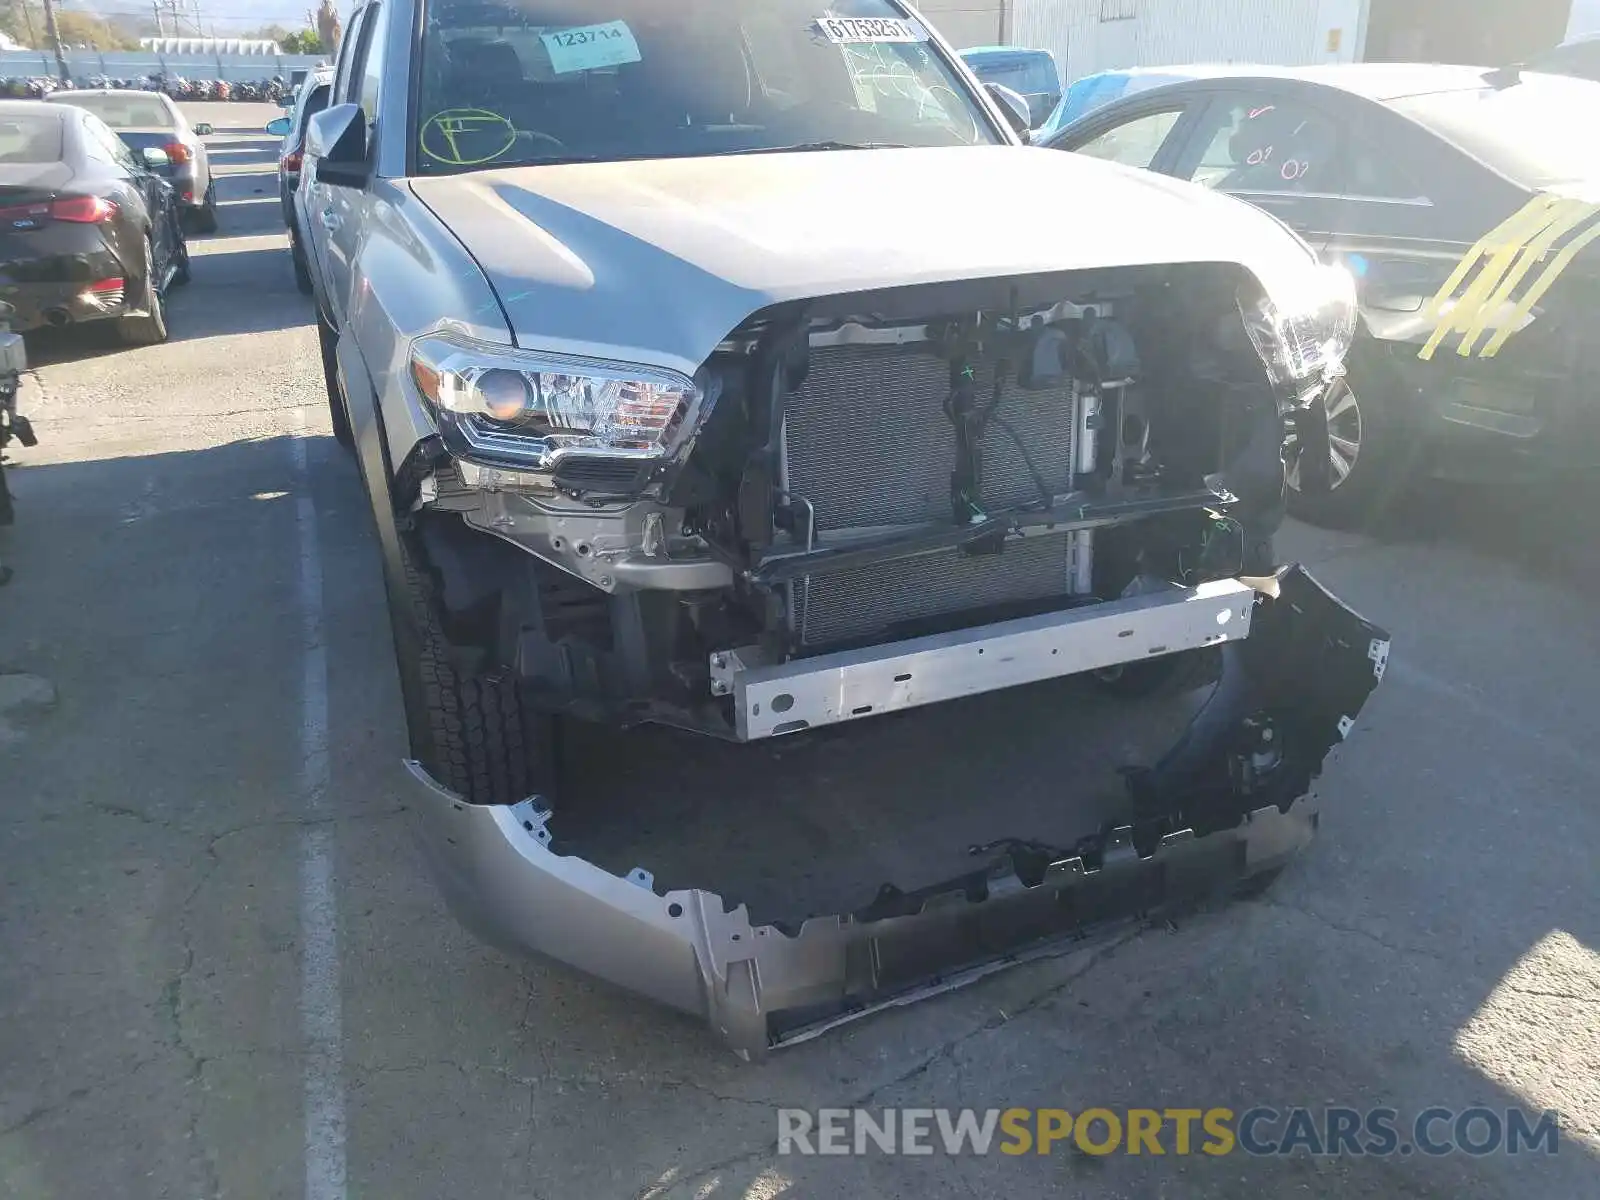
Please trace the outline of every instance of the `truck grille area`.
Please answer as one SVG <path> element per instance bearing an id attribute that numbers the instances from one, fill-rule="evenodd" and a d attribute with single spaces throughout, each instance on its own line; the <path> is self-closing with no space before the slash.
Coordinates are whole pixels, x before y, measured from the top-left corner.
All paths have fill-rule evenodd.
<path id="1" fill-rule="evenodd" d="M 821 540 L 832 530 L 951 521 L 950 480 L 956 453 L 954 430 L 942 410 L 950 389 L 948 365 L 925 346 L 844 346 L 814 351 L 805 385 L 786 405 L 787 488 L 814 505 Z M 795 629 L 808 647 L 875 635 L 898 622 L 1069 593 L 1071 537 L 1061 535 L 1011 545 L 1000 555 L 935 554 L 803 581 L 794 590 Z M 983 440 L 981 501 L 986 508 L 1003 509 L 1037 500 L 1041 490 L 1018 443 L 1024 444 L 1044 484 L 1053 493 L 1072 488 L 1077 401 L 1073 388 L 1025 392 L 1009 370 L 997 414 L 1016 436 L 992 421 Z M 996 362 L 975 363 L 976 397 L 984 405 L 992 398 Z"/>
<path id="2" fill-rule="evenodd" d="M 923 556 L 809 579 L 797 584 L 795 598 L 800 638 L 805 646 L 822 645 L 880 634 L 895 623 L 1065 595 L 1069 592 L 1072 536 L 1059 534 L 1009 542 L 1001 554 L 969 555 L 959 552 Z"/>
<path id="3" fill-rule="evenodd" d="M 955 460 L 955 431 L 941 411 L 950 389 L 948 366 L 923 346 L 900 347 L 843 347 L 813 352 L 806 384 L 785 406 L 789 490 L 815 504 L 819 530 L 950 520 L 949 479 Z M 1030 392 L 1017 387 L 1013 379 L 1005 385 L 997 415 L 1017 432 L 1018 440 L 992 424 L 983 443 L 982 501 L 996 508 L 1023 504 L 1039 495 L 1017 441 L 1022 440 L 1045 482 L 1056 492 L 1071 489 L 1076 402 L 1072 389 Z M 992 398 L 995 362 L 975 363 L 976 396 L 981 404 Z"/>

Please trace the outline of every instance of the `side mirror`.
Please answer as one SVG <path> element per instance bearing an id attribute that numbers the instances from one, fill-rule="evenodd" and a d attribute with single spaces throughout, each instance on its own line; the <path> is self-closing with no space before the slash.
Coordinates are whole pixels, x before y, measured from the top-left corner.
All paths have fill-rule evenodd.
<path id="1" fill-rule="evenodd" d="M 194 132 L 199 136 L 209 136 L 215 133 L 213 125 L 209 123 L 202 122 L 194 125 Z"/>
<path id="2" fill-rule="evenodd" d="M 280 137 L 285 136 L 291 131 L 293 124 L 291 117 L 285 116 L 270 120 L 264 128 L 265 132 L 271 135 Z"/>
<path id="3" fill-rule="evenodd" d="M 148 147 L 141 150 L 141 156 L 145 167 L 153 171 L 170 166 L 171 160 L 165 150 L 154 147 Z"/>
<path id="4" fill-rule="evenodd" d="M 313 116 L 307 126 L 306 154 L 315 159 L 315 178 L 317 182 L 338 186 L 361 188 L 369 181 L 370 169 L 367 159 L 367 121 L 359 105 L 347 103 L 331 107 Z"/>
<path id="5" fill-rule="evenodd" d="M 984 84 L 985 90 L 996 103 L 1013 131 L 1026 142 L 1028 138 L 1031 125 L 1031 112 L 1026 99 L 1020 94 L 1002 85 L 990 82 Z"/>

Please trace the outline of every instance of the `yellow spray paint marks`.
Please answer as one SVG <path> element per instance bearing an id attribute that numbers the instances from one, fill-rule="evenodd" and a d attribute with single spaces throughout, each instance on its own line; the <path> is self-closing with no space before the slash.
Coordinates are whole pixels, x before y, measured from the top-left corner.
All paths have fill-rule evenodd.
<path id="1" fill-rule="evenodd" d="M 516 142 L 517 130 L 509 119 L 486 109 L 448 109 L 433 115 L 423 125 L 420 137 L 420 149 L 438 162 L 459 166 L 481 165 L 504 155 Z"/>
<path id="2" fill-rule="evenodd" d="M 1479 338 L 1491 328 L 1495 331 L 1479 352 L 1482 357 L 1493 357 L 1524 322 L 1532 308 L 1564 272 L 1582 248 L 1600 236 L 1600 224 L 1591 224 L 1587 231 L 1577 232 L 1600 215 L 1599 205 L 1542 193 L 1482 238 L 1462 260 L 1425 310 L 1427 319 L 1435 323 L 1434 331 L 1418 357 L 1428 361 L 1451 332 L 1463 334 L 1456 354 L 1470 358 Z M 1564 238 L 1572 237 L 1514 304 L 1513 297 L 1519 288 Z M 1456 295 L 1465 283 L 1465 290 L 1458 299 Z"/>
<path id="3" fill-rule="evenodd" d="M 1543 275 L 1530 287 L 1506 322 L 1484 347 L 1483 357 L 1493 357 L 1520 325 L 1532 308 L 1566 269 L 1581 250 L 1600 236 L 1600 224 L 1595 224 L 1566 245 Z"/>

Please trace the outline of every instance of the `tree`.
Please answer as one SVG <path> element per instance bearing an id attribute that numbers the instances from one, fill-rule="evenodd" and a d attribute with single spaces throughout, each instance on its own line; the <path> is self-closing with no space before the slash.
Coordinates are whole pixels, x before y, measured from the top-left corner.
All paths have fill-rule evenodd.
<path id="1" fill-rule="evenodd" d="M 239 34 L 241 38 L 247 40 L 269 40 L 278 42 L 281 46 L 285 39 L 292 36 L 287 28 L 279 24 L 273 23 Z"/>
<path id="2" fill-rule="evenodd" d="M 277 42 L 282 52 L 289 54 L 316 54 L 321 53 L 320 37 L 314 29 L 306 28 L 296 31 L 291 31 L 280 25 L 270 24 L 241 35 L 244 38 L 252 40 L 269 40 Z"/>
<path id="3" fill-rule="evenodd" d="M 56 16 L 58 30 L 63 46 L 69 49 L 80 47 L 103 50 L 138 49 L 138 40 L 129 31 L 93 14 L 58 9 Z M 44 32 L 46 28 L 41 5 L 15 0 L 0 11 L 0 30 L 22 45 L 34 49 L 50 49 Z"/>
<path id="4" fill-rule="evenodd" d="M 342 25 L 332 0 L 322 0 L 314 18 L 319 35 L 322 52 L 332 54 L 337 53 L 342 35 Z"/>

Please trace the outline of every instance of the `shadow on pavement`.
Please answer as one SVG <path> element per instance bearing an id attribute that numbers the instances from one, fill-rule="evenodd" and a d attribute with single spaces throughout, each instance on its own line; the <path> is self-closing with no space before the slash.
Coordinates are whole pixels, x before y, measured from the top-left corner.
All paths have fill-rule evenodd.
<path id="1" fill-rule="evenodd" d="M 257 248 L 246 250 L 198 255 L 192 259 L 193 281 L 187 286 L 169 290 L 166 299 L 168 345 L 221 336 L 270 332 L 310 324 L 315 317 L 310 303 L 295 287 L 287 248 Z M 140 349 L 120 343 L 112 320 L 81 323 L 64 329 L 39 329 L 26 335 L 29 366 L 35 368 L 119 354 L 135 354 Z"/>
<path id="2" fill-rule="evenodd" d="M 1594 536 L 1595 513 L 1600 512 L 1600 478 L 1553 480 L 1532 484 L 1472 485 L 1434 481 L 1421 486 L 1388 518 L 1366 532 L 1381 542 L 1402 545 L 1452 543 L 1484 557 L 1505 561 L 1560 586 L 1590 591 L 1600 587 L 1600 540 Z"/>
<path id="3" fill-rule="evenodd" d="M 525 1101 L 528 1151 L 489 1194 L 689 1198 L 1049 1195 L 1496 1200 L 1592 1197 L 1596 1155 L 1568 1132 L 1557 1155 L 1175 1156 L 1169 1123 L 1165 1157 L 1082 1154 L 1061 1141 L 1051 1154 L 964 1161 L 777 1157 L 777 1107 L 1176 1108 L 1395 1107 L 1402 1139 L 1426 1107 L 1540 1108 L 1559 1095 L 1596 1138 L 1594 1096 L 1560 1031 L 1591 1029 L 1600 996 L 1580 967 L 1600 960 L 1593 873 L 1594 794 L 1548 787 L 1521 750 L 1437 732 L 1451 714 L 1395 704 L 1345 752 L 1323 837 L 1268 896 L 1121 941 L 1112 953 L 1040 964 L 786 1051 L 758 1069 L 734 1062 L 682 1020 L 544 965 L 506 962 L 458 933 L 413 862 L 369 829 L 337 828 L 353 1193 L 437 1196 L 505 1151 L 507 1114 Z M 290 439 L 275 437 L 190 450 L 18 470 L 19 524 L 7 549 L 18 579 L 0 595 L 0 666 L 56 676 L 63 705 L 0 757 L 13 833 L 0 842 L 0 900 L 23 919 L 0 923 L 0 994 L 15 996 L 0 1045 L 20 1062 L 0 1100 L 0 1129 L 21 1130 L 0 1160 L 47 1164 L 32 1191 L 68 1196 L 75 1163 L 107 1157 L 128 1177 L 145 1169 L 137 1139 L 103 1138 L 105 1115 L 75 1095 L 107 1094 L 122 1128 L 179 1142 L 183 1124 L 147 1101 L 124 1064 L 125 1026 L 84 1007 L 76 963 L 92 952 L 97 994 L 126 997 L 127 1024 L 181 1080 L 193 1068 L 153 1018 L 185 937 L 175 896 L 193 894 L 191 880 L 157 894 L 120 869 L 134 844 L 144 865 L 205 858 L 168 834 L 242 818 L 213 804 L 281 805 L 295 768 L 294 660 L 266 651 L 261 622 L 298 631 Z M 915 792 L 941 786 L 979 807 L 1028 784 L 1073 729 L 1049 731 L 1015 701 L 952 706 L 839 741 L 801 738 L 710 804 L 679 784 L 659 819 L 778 870 L 806 869 L 893 785 L 905 791 L 882 849 L 927 838 Z M 189 947 L 186 1021 L 212 1021 L 217 1055 L 268 1039 L 233 1002 L 246 984 L 293 1014 L 298 994 L 294 908 L 275 913 L 256 895 L 207 909 L 223 932 Z M 344 739 L 397 709 L 384 649 L 364 668 L 348 642 L 386 622 L 375 570 L 328 622 L 333 711 L 335 805 L 398 776 L 399 765 Z M 720 752 L 676 737 L 585 734 L 595 774 L 627 781 L 647 825 L 653 788 L 690 777 Z M 332 596 L 366 530 L 353 474 L 327 438 L 309 444 Z M 1429 769 L 1449 754 L 1480 773 L 1507 772 L 1539 826 L 1568 832 L 1530 863 L 1517 844 L 1511 797 L 1428 786 Z M 1504 850 L 1504 870 L 1464 878 L 1459 856 L 1416 845 L 1404 873 L 1374 869 L 1370 860 L 1416 821 Z M 189 1088 L 224 1163 L 261 1135 L 226 1088 Z M 760 831 L 779 770 L 794 806 L 811 794 L 819 840 L 789 834 L 731 842 L 728 823 Z M 251 862 L 238 854 L 210 867 L 218 895 L 245 897 Z M 1467 536 L 1478 522 L 1453 510 L 1441 536 Z M 40 1051 L 71 1037 L 78 1058 L 64 1065 Z M 1352 895 L 1368 909 L 1348 922 L 1331 915 Z M 96 814 L 101 796 L 147 818 Z M 1567 954 L 1568 984 L 1552 989 L 1556 954 Z M 259 968 L 281 944 L 282 966 Z M 139 942 L 112 938 L 137 923 Z"/>

